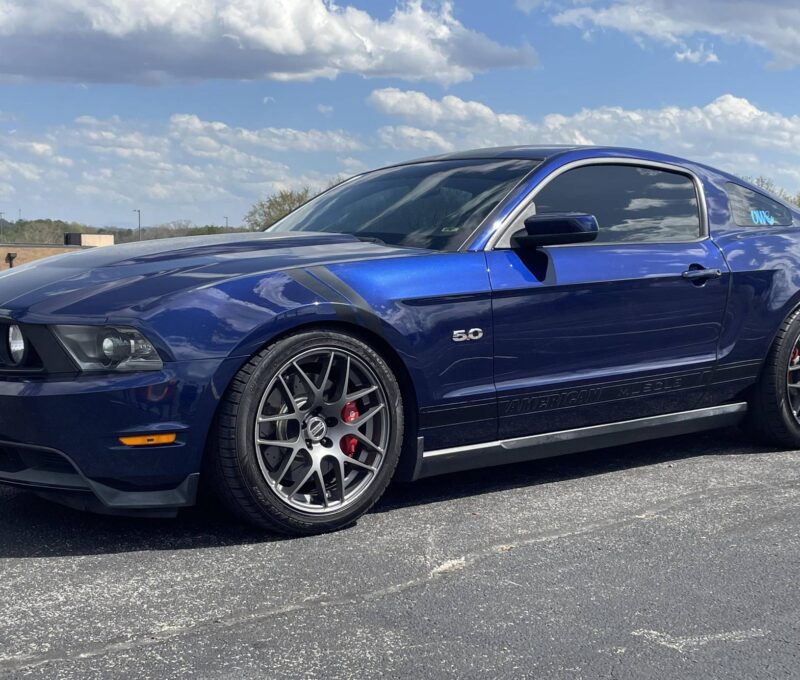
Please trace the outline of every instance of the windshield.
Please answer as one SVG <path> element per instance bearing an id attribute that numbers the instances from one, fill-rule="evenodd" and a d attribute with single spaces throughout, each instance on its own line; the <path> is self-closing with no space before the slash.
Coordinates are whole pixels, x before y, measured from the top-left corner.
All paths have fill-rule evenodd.
<path id="1" fill-rule="evenodd" d="M 392 245 L 441 250 L 457 249 L 515 185 L 538 164 L 535 160 L 482 160 L 435 161 L 418 163 L 375 171 L 348 181 L 318 196 L 272 226 L 268 231 L 307 231 L 352 234 L 360 238 L 373 239 Z"/>

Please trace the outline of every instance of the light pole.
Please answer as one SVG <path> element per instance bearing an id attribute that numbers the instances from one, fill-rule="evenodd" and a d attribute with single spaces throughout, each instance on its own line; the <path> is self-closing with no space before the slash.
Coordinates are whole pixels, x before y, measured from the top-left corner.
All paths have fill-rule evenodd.
<path id="1" fill-rule="evenodd" d="M 3 222 L 4 212 L 0 210 L 0 242 L 4 242 L 3 229 Z"/>
<path id="2" fill-rule="evenodd" d="M 138 217 L 138 240 L 141 241 L 142 239 L 141 215 L 141 210 L 139 209 L 134 209 L 133 212 L 136 212 Z"/>
<path id="3" fill-rule="evenodd" d="M 224 217 L 225 221 L 225 226 L 227 230 L 229 227 L 228 215 Z"/>

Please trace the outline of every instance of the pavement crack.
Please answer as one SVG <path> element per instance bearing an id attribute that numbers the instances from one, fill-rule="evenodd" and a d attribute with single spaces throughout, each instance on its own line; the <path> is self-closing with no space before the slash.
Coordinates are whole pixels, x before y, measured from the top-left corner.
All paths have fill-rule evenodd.
<path id="1" fill-rule="evenodd" d="M 751 629 L 740 631 L 734 631 L 692 636 L 676 636 L 653 630 L 640 630 L 632 631 L 632 635 L 643 638 L 654 643 L 674 650 L 682 654 L 712 643 L 727 642 L 739 642 L 751 639 L 765 637 L 769 632 L 759 629 Z"/>
<path id="2" fill-rule="evenodd" d="M 466 566 L 467 562 L 465 557 L 460 557 L 460 558 L 449 560 L 431 570 L 430 575 L 432 577 L 439 575 L 463 570 Z"/>

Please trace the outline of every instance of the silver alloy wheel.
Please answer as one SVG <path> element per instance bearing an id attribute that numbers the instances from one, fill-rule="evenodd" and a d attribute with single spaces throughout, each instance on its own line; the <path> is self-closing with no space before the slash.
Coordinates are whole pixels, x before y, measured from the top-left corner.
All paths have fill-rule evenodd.
<path id="1" fill-rule="evenodd" d="M 351 505 L 370 487 L 383 465 L 390 434 L 390 421 L 386 393 L 374 372 L 365 362 L 347 350 L 329 347 L 307 350 L 284 364 L 262 394 L 255 426 L 255 446 L 262 475 L 281 501 L 294 509 L 309 513 L 322 514 L 337 512 Z"/>
<path id="2" fill-rule="evenodd" d="M 800 424 L 800 335 L 794 342 L 790 356 L 787 374 L 787 388 L 789 404 L 796 421 Z"/>

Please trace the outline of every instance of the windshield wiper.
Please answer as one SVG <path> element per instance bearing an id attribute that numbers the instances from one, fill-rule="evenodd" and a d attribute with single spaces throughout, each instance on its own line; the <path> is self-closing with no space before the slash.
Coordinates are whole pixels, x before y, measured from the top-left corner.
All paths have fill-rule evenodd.
<path id="1" fill-rule="evenodd" d="M 362 236 L 356 236 L 359 241 L 378 244 L 381 245 L 387 245 L 386 242 L 381 239 L 376 237 Z"/>

